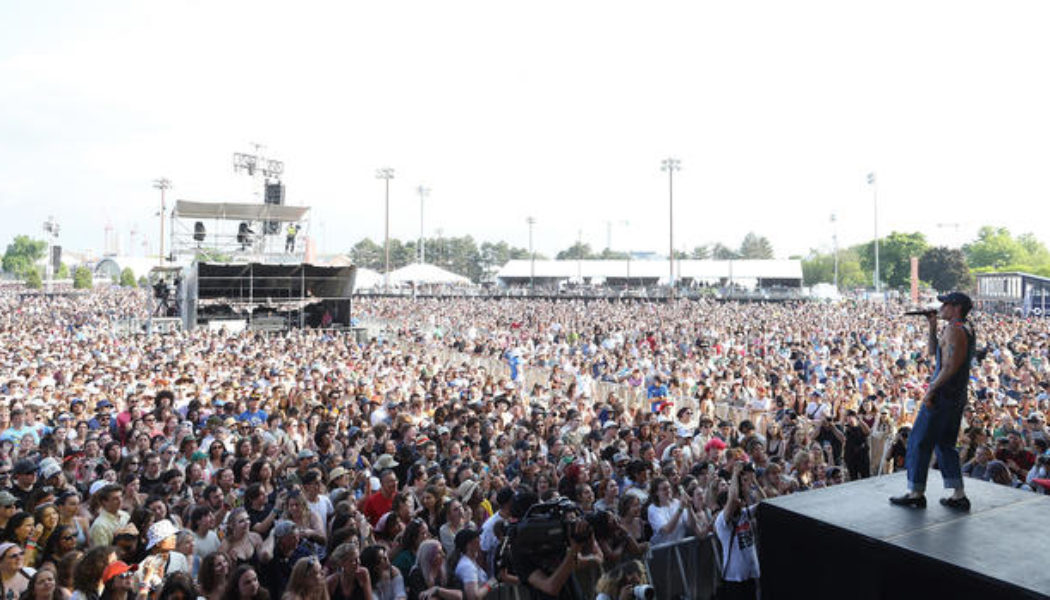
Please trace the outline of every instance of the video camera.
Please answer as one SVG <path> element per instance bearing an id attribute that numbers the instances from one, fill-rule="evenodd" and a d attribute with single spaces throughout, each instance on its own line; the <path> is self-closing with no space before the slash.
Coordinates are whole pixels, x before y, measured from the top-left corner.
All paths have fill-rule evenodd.
<path id="1" fill-rule="evenodd" d="M 528 509 L 522 519 L 508 530 L 507 539 L 511 553 L 522 553 L 537 564 L 550 569 L 556 568 L 564 556 L 570 542 L 585 543 L 594 535 L 600 537 L 610 535 L 612 526 L 611 515 L 604 511 L 585 513 L 573 502 L 566 498 L 553 502 L 537 504 Z M 585 525 L 577 526 L 582 521 Z"/>

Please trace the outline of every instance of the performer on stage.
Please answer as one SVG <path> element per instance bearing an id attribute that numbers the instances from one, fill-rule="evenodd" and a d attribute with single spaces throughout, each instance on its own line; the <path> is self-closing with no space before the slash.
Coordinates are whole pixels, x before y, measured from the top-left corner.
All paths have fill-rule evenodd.
<path id="1" fill-rule="evenodd" d="M 932 452 L 936 452 L 945 487 L 955 490 L 951 497 L 940 499 L 941 504 L 950 508 L 966 511 L 970 509 L 970 502 L 965 495 L 958 452 L 956 448 L 961 420 L 966 403 L 969 371 L 975 348 L 975 333 L 966 318 L 972 307 L 972 300 L 960 291 L 937 296 L 942 305 L 938 311 L 927 313 L 929 325 L 928 350 L 936 358 L 936 370 L 926 392 L 908 441 L 906 463 L 909 493 L 889 499 L 893 505 L 926 508 L 925 488 Z M 949 325 L 937 337 L 937 318 L 948 321 Z"/>

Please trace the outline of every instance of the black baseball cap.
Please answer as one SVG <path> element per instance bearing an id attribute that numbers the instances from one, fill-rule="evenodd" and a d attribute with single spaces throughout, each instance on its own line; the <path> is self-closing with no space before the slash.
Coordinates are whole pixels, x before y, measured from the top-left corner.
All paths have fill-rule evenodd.
<path id="1" fill-rule="evenodd" d="M 972 308 L 973 304 L 971 298 L 962 292 L 954 291 L 937 296 L 937 300 L 945 304 L 958 305 L 964 309 L 964 312 L 969 312 Z"/>

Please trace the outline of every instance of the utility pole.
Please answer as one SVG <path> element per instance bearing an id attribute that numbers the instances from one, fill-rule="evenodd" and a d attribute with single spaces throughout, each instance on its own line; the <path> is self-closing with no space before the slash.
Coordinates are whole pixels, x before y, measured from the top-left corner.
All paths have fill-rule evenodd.
<path id="1" fill-rule="evenodd" d="M 164 261 L 164 219 L 166 210 L 165 191 L 171 188 L 171 181 L 164 177 L 153 180 L 153 187 L 160 190 L 161 196 L 161 209 L 159 215 L 160 228 L 159 265 L 163 267 Z"/>
<path id="2" fill-rule="evenodd" d="M 421 185 L 417 187 L 417 191 L 420 197 L 420 225 L 419 248 L 419 260 L 420 264 L 425 264 L 425 247 L 424 224 L 424 201 L 431 191 L 430 188 Z"/>
<path id="3" fill-rule="evenodd" d="M 384 263 L 384 291 L 389 292 L 390 253 L 389 246 L 389 182 L 394 176 L 394 168 L 384 167 L 376 170 L 376 178 L 381 179 L 385 181 L 385 203 L 384 252 L 385 256 Z"/>
<path id="4" fill-rule="evenodd" d="M 834 264 L 834 286 L 837 292 L 839 287 L 839 257 L 837 237 L 837 215 L 833 212 L 831 215 L 830 219 L 833 226 L 833 242 Z"/>
<path id="5" fill-rule="evenodd" d="M 535 254 L 533 244 L 533 229 L 536 222 L 535 217 L 529 216 L 526 220 L 529 230 L 529 242 L 530 264 L 530 290 L 534 290 L 535 266 Z"/>
<path id="6" fill-rule="evenodd" d="M 878 224 L 877 193 L 877 182 L 875 172 L 870 172 L 867 177 L 867 182 L 872 188 L 873 199 L 874 235 L 874 281 L 875 293 L 879 294 L 881 289 L 880 280 L 879 247 Z"/>
<path id="7" fill-rule="evenodd" d="M 681 170 L 680 160 L 675 158 L 667 158 L 662 161 L 661 166 L 661 170 L 668 173 L 669 193 L 669 297 L 672 301 L 675 295 L 674 250 L 674 222 L 673 199 L 673 178 L 674 172 Z"/>

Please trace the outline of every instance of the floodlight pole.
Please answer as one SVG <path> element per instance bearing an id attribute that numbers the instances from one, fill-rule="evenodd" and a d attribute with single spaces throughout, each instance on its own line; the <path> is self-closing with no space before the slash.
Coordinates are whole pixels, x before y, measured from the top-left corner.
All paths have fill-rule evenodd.
<path id="1" fill-rule="evenodd" d="M 673 158 L 667 158 L 662 161 L 661 166 L 661 170 L 668 173 L 669 181 L 669 277 L 669 297 L 672 301 L 675 295 L 674 258 L 674 223 L 673 200 L 673 173 L 681 169 L 681 164 L 679 159 Z"/>
<path id="2" fill-rule="evenodd" d="M 164 177 L 153 180 L 153 187 L 160 190 L 161 194 L 161 208 L 159 216 L 160 230 L 159 261 L 159 265 L 163 267 L 164 259 L 164 242 L 165 238 L 164 225 L 164 217 L 166 210 L 165 191 L 171 187 L 171 181 Z"/>
<path id="3" fill-rule="evenodd" d="M 376 170 L 376 178 L 385 180 L 385 203 L 384 252 L 385 256 L 384 263 L 384 292 L 389 292 L 390 253 L 389 234 L 389 182 L 394 176 L 394 168 L 384 167 Z"/>
<path id="4" fill-rule="evenodd" d="M 416 189 L 420 197 L 420 225 L 419 248 L 419 260 L 420 264 L 425 264 L 425 248 L 424 225 L 424 205 L 425 199 L 431 191 L 430 188 L 421 185 Z"/>

